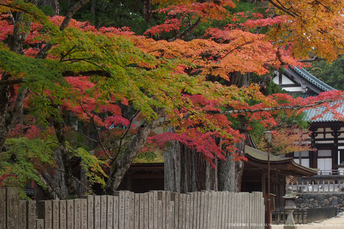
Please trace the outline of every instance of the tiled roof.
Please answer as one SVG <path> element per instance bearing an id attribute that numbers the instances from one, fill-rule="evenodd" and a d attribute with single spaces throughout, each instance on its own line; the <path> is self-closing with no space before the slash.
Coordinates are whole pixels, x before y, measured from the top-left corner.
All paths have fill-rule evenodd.
<path id="1" fill-rule="evenodd" d="M 332 90 L 336 90 L 336 89 L 323 82 L 304 69 L 303 68 L 293 67 L 292 70 L 299 74 L 302 78 L 320 89 L 324 92 Z M 333 114 L 329 112 L 323 115 L 323 117 L 312 120 L 312 118 L 321 113 L 326 109 L 324 107 L 320 107 L 318 108 L 310 109 L 305 111 L 306 115 L 309 119 L 309 121 L 314 122 L 334 122 L 339 120 L 333 118 Z M 344 105 L 338 108 L 337 107 L 337 112 L 343 112 L 344 110 Z M 304 98 L 308 96 L 304 94 L 299 96 Z"/>
<path id="2" fill-rule="evenodd" d="M 306 115 L 309 119 L 308 121 L 315 122 L 334 122 L 339 121 L 338 119 L 334 119 L 333 116 L 334 115 L 330 112 L 325 113 L 323 116 L 323 117 L 312 120 L 312 118 L 321 113 L 326 109 L 323 107 L 318 107 L 320 108 L 316 108 L 310 109 L 305 111 Z M 344 103 L 343 105 L 337 108 L 336 110 L 337 112 L 342 113 L 344 112 Z"/>
<path id="3" fill-rule="evenodd" d="M 325 83 L 320 80 L 304 69 L 302 68 L 294 67 L 293 70 L 297 72 L 299 74 L 306 80 L 324 91 L 327 91 L 334 90 L 336 89 L 332 87 Z"/>

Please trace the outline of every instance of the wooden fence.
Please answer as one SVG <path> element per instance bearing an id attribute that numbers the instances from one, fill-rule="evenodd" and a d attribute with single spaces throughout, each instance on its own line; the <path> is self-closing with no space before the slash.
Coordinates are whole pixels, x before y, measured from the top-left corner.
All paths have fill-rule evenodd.
<path id="1" fill-rule="evenodd" d="M 306 181 L 308 182 L 303 181 L 299 183 L 300 182 L 294 182 L 296 183 L 290 185 L 293 189 L 294 194 L 295 193 L 344 193 L 344 182 L 332 180 L 322 181 L 317 180 L 316 182 L 312 181 L 313 182 Z"/>
<path id="2" fill-rule="evenodd" d="M 116 192 L 115 196 L 87 196 L 83 199 L 64 200 L 40 201 L 36 205 L 36 201 L 30 201 L 18 200 L 18 190 L 15 188 L 0 188 L 0 228 L 3 229 L 84 229 L 119 229 L 162 228 L 167 229 L 172 228 L 191 229 L 242 228 L 264 228 L 264 204 L 262 193 L 258 192 L 252 193 L 208 192 L 197 192 L 185 194 L 172 193 L 163 191 L 153 191 L 141 194 L 137 194 L 127 191 Z"/>

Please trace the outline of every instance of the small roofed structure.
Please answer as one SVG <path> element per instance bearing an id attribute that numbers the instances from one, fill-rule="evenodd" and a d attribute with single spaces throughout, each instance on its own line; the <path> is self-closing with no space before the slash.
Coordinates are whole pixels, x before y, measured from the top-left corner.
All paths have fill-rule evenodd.
<path id="1" fill-rule="evenodd" d="M 316 175 L 318 170 L 306 167 L 294 162 L 294 159 L 281 156 L 277 156 L 270 154 L 271 183 L 271 188 L 270 186 L 271 193 L 276 195 L 276 208 L 284 208 L 284 201 L 282 197 L 285 193 L 286 177 L 291 176 L 297 177 L 310 176 Z M 264 195 L 267 194 L 267 180 L 268 158 L 268 153 L 259 150 L 245 145 L 245 155 L 248 160 L 245 164 L 244 169 L 242 181 L 242 192 L 262 191 Z"/>

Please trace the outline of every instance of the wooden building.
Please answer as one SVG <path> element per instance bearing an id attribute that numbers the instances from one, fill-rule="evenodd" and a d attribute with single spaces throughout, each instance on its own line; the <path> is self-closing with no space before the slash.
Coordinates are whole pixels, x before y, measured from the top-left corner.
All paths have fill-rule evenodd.
<path id="1" fill-rule="evenodd" d="M 295 162 L 308 167 L 319 169 L 318 174 L 320 176 L 324 176 L 343 175 L 344 153 L 344 123 L 333 118 L 333 114 L 325 114 L 323 117 L 312 120 L 312 118 L 321 113 L 323 108 L 307 110 L 306 114 L 311 124 L 310 127 L 310 131 L 312 131 L 310 142 L 315 151 L 311 151 L 295 152 L 288 155 L 294 157 Z M 316 96 L 325 91 L 333 90 L 335 89 L 321 81 L 305 70 L 295 67 L 294 68 L 288 67 L 282 74 L 276 73 L 274 78 L 274 82 L 291 95 L 304 97 L 312 96 Z M 343 112 L 344 108 L 343 106 L 337 109 L 338 112 Z M 339 176 L 335 179 L 344 179 L 344 176 Z"/>
<path id="2" fill-rule="evenodd" d="M 132 165 L 127 172 L 118 190 L 129 190 L 138 193 L 142 193 L 151 190 L 164 190 L 164 163 L 138 163 Z M 284 201 L 282 197 L 285 193 L 286 178 L 290 175 L 298 177 L 305 176 L 311 176 L 316 174 L 318 170 L 311 169 L 294 162 L 293 158 L 288 158 L 270 155 L 271 179 L 271 191 L 276 197 L 276 208 L 284 208 Z M 241 190 L 243 192 L 262 191 L 265 195 L 267 192 L 267 175 L 268 155 L 267 153 L 245 145 L 245 155 L 248 159 L 248 162 L 245 162 Z"/>
<path id="3" fill-rule="evenodd" d="M 317 174 L 317 170 L 306 167 L 299 164 L 294 161 L 293 158 L 290 158 L 282 156 L 278 156 L 270 155 L 271 184 L 270 189 L 271 193 L 275 195 L 275 204 L 276 208 L 284 208 L 285 205 L 282 196 L 285 195 L 286 181 L 287 176 L 301 177 L 308 176 L 312 176 Z M 245 148 L 245 155 L 248 160 L 245 164 L 244 169 L 242 181 L 242 192 L 262 191 L 264 195 L 267 194 L 267 185 L 268 155 L 267 153 L 251 147 L 247 146 Z"/>

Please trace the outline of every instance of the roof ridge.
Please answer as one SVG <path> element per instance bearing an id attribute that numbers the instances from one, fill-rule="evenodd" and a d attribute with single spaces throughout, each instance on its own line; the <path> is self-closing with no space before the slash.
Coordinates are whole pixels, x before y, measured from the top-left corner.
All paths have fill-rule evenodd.
<path id="1" fill-rule="evenodd" d="M 311 83 L 312 83 L 320 88 L 325 91 L 333 90 L 337 90 L 336 89 L 327 84 L 320 80 L 303 68 L 295 67 L 292 66 L 292 69 L 298 73 L 304 78 Z"/>

